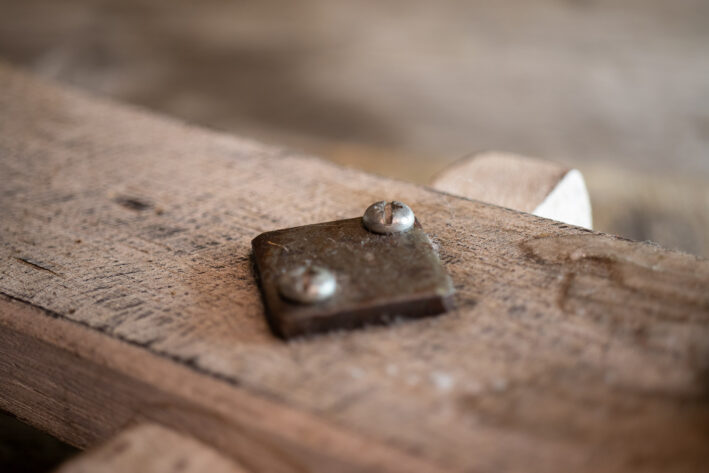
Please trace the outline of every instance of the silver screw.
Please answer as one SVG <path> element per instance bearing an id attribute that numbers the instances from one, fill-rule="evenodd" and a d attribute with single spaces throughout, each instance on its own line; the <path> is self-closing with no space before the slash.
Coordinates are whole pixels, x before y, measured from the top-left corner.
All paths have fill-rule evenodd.
<path id="1" fill-rule="evenodd" d="M 335 293 L 336 287 L 336 280 L 334 274 L 329 270 L 323 267 L 306 265 L 298 267 L 287 272 L 280 276 L 278 280 L 278 288 L 282 296 L 290 300 L 301 303 L 310 304 L 328 299 Z"/>
<path id="2" fill-rule="evenodd" d="M 386 201 L 379 201 L 369 206 L 364 213 L 363 220 L 365 227 L 372 232 L 385 234 L 402 232 L 407 231 L 413 227 L 415 220 L 414 212 L 404 203 L 397 201 L 388 202 Z"/>

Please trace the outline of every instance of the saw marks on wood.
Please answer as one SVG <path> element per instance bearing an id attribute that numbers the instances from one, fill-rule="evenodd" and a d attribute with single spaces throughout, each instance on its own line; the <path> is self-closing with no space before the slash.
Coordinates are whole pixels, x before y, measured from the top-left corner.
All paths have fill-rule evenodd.
<path id="1" fill-rule="evenodd" d="M 473 468 L 480 471 L 623 470 L 641 466 L 646 470 L 695 469 L 706 464 L 709 420 L 709 262 L 699 258 L 588 231 L 517 212 L 354 171 L 243 140 L 207 132 L 132 109 L 47 86 L 0 65 L 0 241 L 0 292 L 223 381 L 454 471 Z M 372 201 L 402 199 L 412 207 L 434 241 L 457 289 L 457 310 L 438 318 L 286 342 L 273 337 L 267 326 L 250 259 L 250 240 L 263 231 L 358 216 Z"/>

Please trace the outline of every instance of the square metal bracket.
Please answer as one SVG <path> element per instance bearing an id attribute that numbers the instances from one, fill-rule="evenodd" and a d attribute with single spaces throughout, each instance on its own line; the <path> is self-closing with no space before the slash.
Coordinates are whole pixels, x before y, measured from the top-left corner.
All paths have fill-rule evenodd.
<path id="1" fill-rule="evenodd" d="M 398 233 L 384 234 L 373 233 L 365 228 L 362 218 L 349 219 L 272 231 L 261 234 L 252 241 L 253 252 L 269 323 L 276 333 L 285 338 L 341 329 L 348 329 L 374 324 L 381 324 L 400 319 L 415 318 L 441 313 L 453 308 L 453 285 L 433 248 L 430 240 L 417 221 L 410 230 Z M 308 303 L 295 302 L 284 296 L 279 287 L 279 277 L 304 265 L 326 268 L 333 274 L 336 281 L 336 289 L 330 298 L 318 302 Z"/>

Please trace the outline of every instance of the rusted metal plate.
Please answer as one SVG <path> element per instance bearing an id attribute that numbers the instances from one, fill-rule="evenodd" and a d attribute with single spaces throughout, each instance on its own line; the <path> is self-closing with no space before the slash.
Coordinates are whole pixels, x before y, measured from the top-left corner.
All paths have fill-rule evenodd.
<path id="1" fill-rule="evenodd" d="M 274 332 L 285 338 L 332 330 L 347 329 L 407 318 L 416 318 L 445 312 L 453 307 L 453 285 L 433 248 L 429 239 L 417 221 L 411 230 L 394 234 L 375 234 L 364 229 L 362 217 L 273 231 L 261 234 L 252 241 L 254 256 L 269 322 Z M 314 265 L 328 269 L 335 274 L 337 285 L 334 295 L 327 300 L 309 304 L 291 302 L 279 294 L 278 282 L 282 275 L 302 265 Z"/>

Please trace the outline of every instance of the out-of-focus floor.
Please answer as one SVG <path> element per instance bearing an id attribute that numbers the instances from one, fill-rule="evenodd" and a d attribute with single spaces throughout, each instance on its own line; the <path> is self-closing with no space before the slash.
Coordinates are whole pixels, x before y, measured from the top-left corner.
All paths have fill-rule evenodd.
<path id="1" fill-rule="evenodd" d="M 494 149 L 550 159 L 577 166 L 585 173 L 592 196 L 596 228 L 709 256 L 709 2 L 702 0 L 636 0 L 440 1 L 408 0 L 347 2 L 332 0 L 187 1 L 167 0 L 0 0 L 0 57 L 39 74 L 201 124 L 308 151 L 351 166 L 422 183 L 447 164 L 472 152 Z"/>

